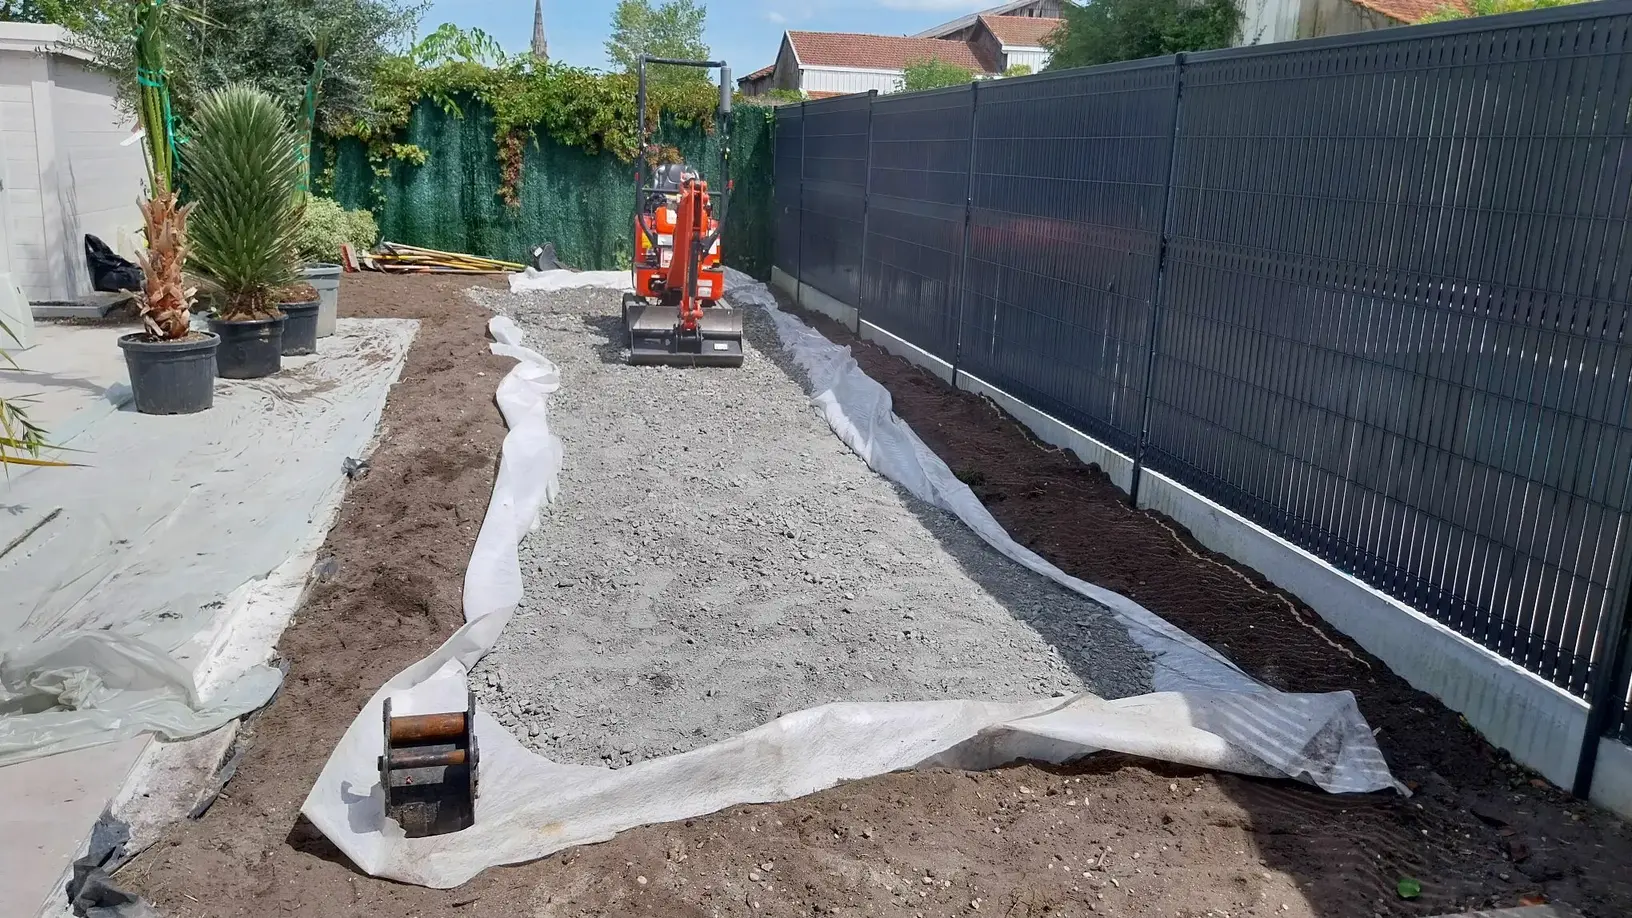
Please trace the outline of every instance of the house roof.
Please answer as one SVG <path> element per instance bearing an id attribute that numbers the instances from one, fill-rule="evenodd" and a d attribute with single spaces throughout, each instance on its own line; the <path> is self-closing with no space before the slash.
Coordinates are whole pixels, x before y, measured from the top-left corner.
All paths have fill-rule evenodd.
<path id="1" fill-rule="evenodd" d="M 1042 47 L 1043 39 L 1063 24 L 1063 19 L 1010 16 L 993 16 L 983 15 L 978 18 L 997 38 L 1004 47 Z M 1384 0 L 1384 2 L 1417 2 L 1417 0 Z"/>
<path id="2" fill-rule="evenodd" d="M 1357 5 L 1406 24 L 1415 24 L 1448 3 L 1453 6 L 1468 10 L 1467 0 L 1353 0 Z"/>
<path id="3" fill-rule="evenodd" d="M 992 72 L 986 64 L 979 60 L 967 43 L 949 40 L 851 33 L 788 31 L 787 37 L 801 66 L 821 66 L 890 70 L 901 70 L 911 61 L 931 58 L 979 72 Z"/>
<path id="4" fill-rule="evenodd" d="M 851 94 L 846 92 L 838 91 L 825 91 L 818 90 L 814 91 L 809 91 L 805 93 L 808 99 L 813 101 L 841 96 Z"/>
<path id="5" fill-rule="evenodd" d="M 773 64 L 762 68 L 737 79 L 739 85 L 746 82 L 763 78 L 772 74 L 776 68 L 774 62 Z"/>
<path id="6" fill-rule="evenodd" d="M 1039 0 L 1013 0 L 1003 4 L 969 14 L 916 34 L 914 37 L 939 38 L 960 30 L 974 23 L 978 17 L 987 15 L 1000 16 L 1035 4 Z"/>

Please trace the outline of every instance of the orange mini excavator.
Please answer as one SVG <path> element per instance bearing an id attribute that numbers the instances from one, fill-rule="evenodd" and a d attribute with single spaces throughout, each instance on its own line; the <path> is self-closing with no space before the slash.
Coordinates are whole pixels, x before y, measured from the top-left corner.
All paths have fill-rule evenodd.
<path id="1" fill-rule="evenodd" d="M 623 311 L 631 364 L 740 366 L 743 360 L 741 314 L 725 305 L 721 237 L 730 190 L 729 167 L 731 104 L 730 68 L 723 62 L 675 60 L 642 55 L 638 61 L 637 106 L 641 155 L 637 156 L 632 293 L 624 294 Z M 683 163 L 656 165 L 648 169 L 647 156 L 657 149 L 646 145 L 646 70 L 650 64 L 720 69 L 720 98 L 717 128 L 722 139 L 719 186 L 712 191 L 697 169 Z"/>

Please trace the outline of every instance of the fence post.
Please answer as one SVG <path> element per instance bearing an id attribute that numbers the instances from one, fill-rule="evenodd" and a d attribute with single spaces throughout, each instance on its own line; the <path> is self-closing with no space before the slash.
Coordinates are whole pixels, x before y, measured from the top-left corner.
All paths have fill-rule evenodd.
<path id="1" fill-rule="evenodd" d="M 871 151 L 872 147 L 874 103 L 878 94 L 876 88 L 868 91 L 868 115 L 863 199 L 862 228 L 862 237 L 858 267 L 856 308 L 857 314 L 857 325 L 855 332 L 859 335 L 864 303 L 867 248 L 869 225 L 871 181 Z"/>
<path id="2" fill-rule="evenodd" d="M 973 178 L 978 136 L 977 127 L 980 80 L 970 82 L 970 107 L 969 146 L 966 170 L 966 195 L 964 205 L 961 248 L 957 274 L 958 297 L 956 312 L 951 384 L 955 387 L 961 359 L 967 291 L 967 268 L 969 257 L 973 202 Z"/>
<path id="3" fill-rule="evenodd" d="M 1128 498 L 1130 507 L 1137 511 L 1142 473 L 1149 441 L 1150 415 L 1158 349 L 1160 345 L 1160 328 L 1172 216 L 1173 187 L 1175 179 L 1180 123 L 1182 115 L 1182 90 L 1185 53 L 1174 55 L 1175 79 L 1173 98 L 1173 115 L 1170 133 L 1170 152 L 1167 179 L 1164 188 L 1155 282 L 1147 341 L 1147 360 L 1143 385 L 1140 424 L 1136 448 L 1134 452 Z"/>
<path id="4" fill-rule="evenodd" d="M 800 105 L 801 136 L 799 166 L 798 204 L 799 211 L 798 236 L 796 243 L 796 257 L 795 268 L 796 282 L 795 305 L 803 307 L 802 296 L 802 261 L 804 233 L 803 229 L 806 213 L 804 194 L 804 177 L 806 140 L 808 129 L 806 102 L 801 100 Z"/>
<path id="5" fill-rule="evenodd" d="M 1573 795 L 1584 800 L 1589 798 L 1593 785 L 1599 745 L 1614 715 L 1623 708 L 1629 678 L 1632 674 L 1632 580 L 1624 571 L 1621 579 L 1627 599 L 1613 611 L 1604 631 L 1605 645 L 1604 656 L 1589 690 L 1589 708 L 1572 791 Z M 1622 563 L 1632 563 L 1631 556 Z"/>

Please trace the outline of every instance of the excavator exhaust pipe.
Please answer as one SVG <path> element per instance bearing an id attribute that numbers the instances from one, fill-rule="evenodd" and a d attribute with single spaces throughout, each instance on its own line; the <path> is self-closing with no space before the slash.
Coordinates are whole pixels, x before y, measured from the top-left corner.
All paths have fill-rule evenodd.
<path id="1" fill-rule="evenodd" d="M 625 324 L 628 333 L 629 363 L 635 365 L 738 367 L 743 364 L 743 335 L 742 314 L 737 310 L 722 306 L 705 308 L 696 334 L 688 334 L 679 326 L 675 308 L 647 303 L 631 294 L 625 294 L 623 308 Z"/>

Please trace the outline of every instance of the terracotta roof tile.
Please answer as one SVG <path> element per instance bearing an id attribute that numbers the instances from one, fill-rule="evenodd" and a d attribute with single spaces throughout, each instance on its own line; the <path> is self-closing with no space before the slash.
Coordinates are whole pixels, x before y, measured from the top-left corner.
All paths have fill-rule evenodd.
<path id="1" fill-rule="evenodd" d="M 759 69 L 738 79 L 739 83 L 763 78 L 773 73 L 775 69 L 775 64 L 773 64 Z"/>
<path id="2" fill-rule="evenodd" d="M 1406 24 L 1415 24 L 1447 3 L 1465 10 L 1469 8 L 1465 0 L 1353 0 L 1357 5 Z"/>
<path id="3" fill-rule="evenodd" d="M 981 15 L 980 20 L 998 39 L 1004 46 L 1042 47 L 1043 39 L 1063 23 L 1063 19 L 1016 16 L 991 16 Z M 1392 2 L 1417 2 L 1417 0 L 1392 0 Z"/>
<path id="4" fill-rule="evenodd" d="M 948 40 L 850 33 L 789 31 L 787 35 L 801 63 L 807 66 L 828 66 L 896 70 L 903 69 L 908 62 L 926 58 L 933 58 L 978 72 L 991 72 L 976 56 L 967 43 Z"/>
<path id="5" fill-rule="evenodd" d="M 840 91 L 823 91 L 817 90 L 815 91 L 809 91 L 805 93 L 806 97 L 812 101 L 852 94 Z"/>

